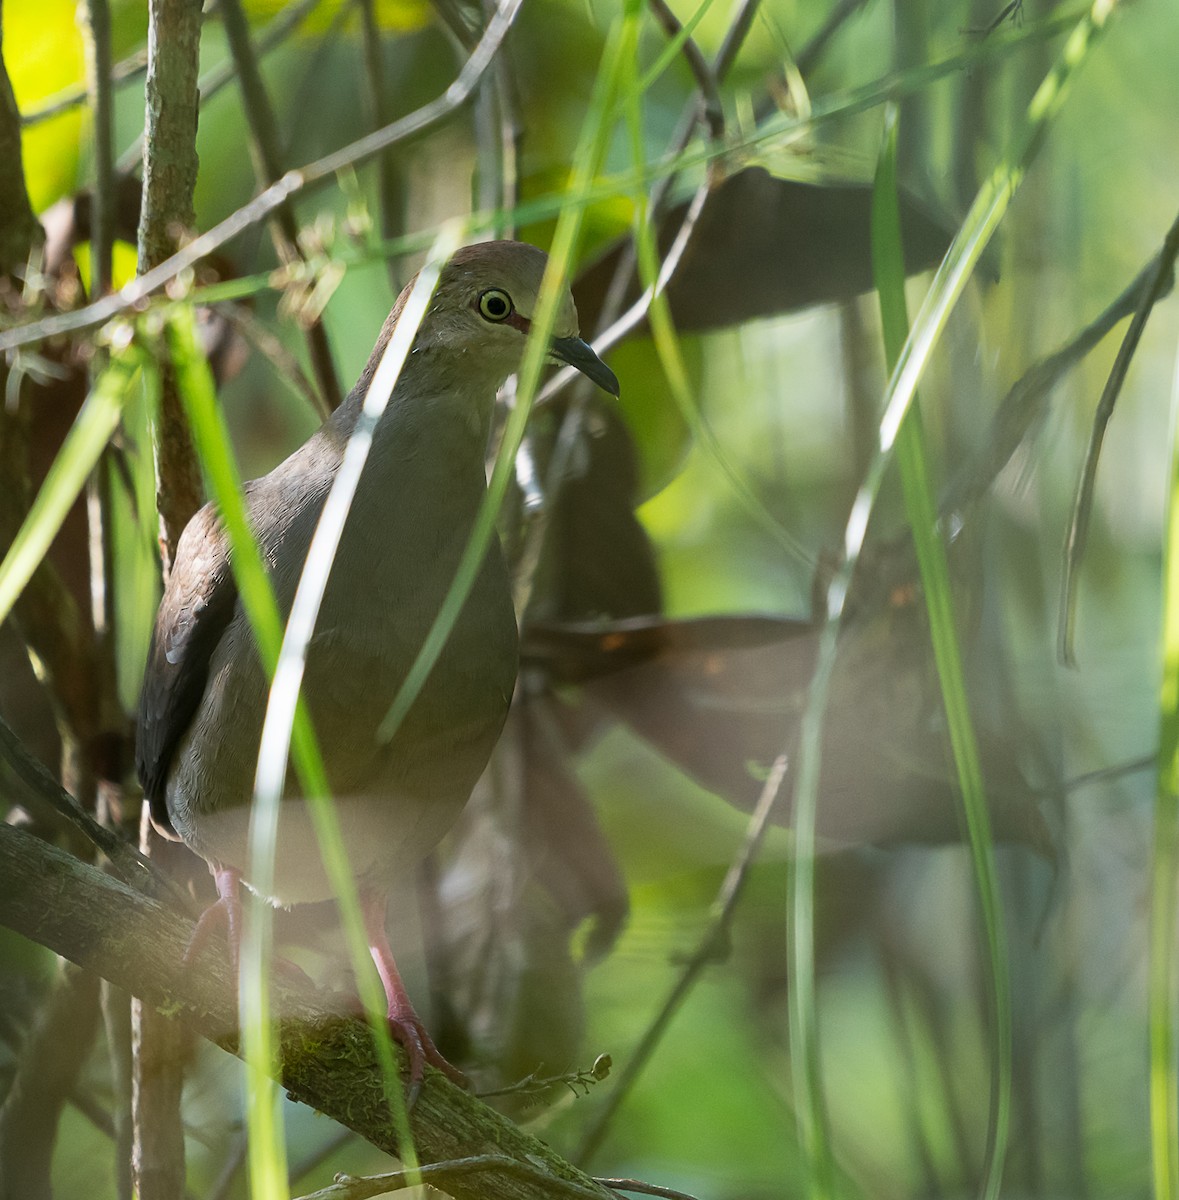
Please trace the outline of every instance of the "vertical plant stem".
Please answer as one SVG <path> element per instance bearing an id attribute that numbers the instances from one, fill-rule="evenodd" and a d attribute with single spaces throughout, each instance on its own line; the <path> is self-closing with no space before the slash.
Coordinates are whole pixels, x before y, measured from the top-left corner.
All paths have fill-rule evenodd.
<path id="1" fill-rule="evenodd" d="M 113 103 L 111 73 L 111 20 L 108 0 L 86 0 L 79 8 L 86 59 L 87 84 L 93 127 L 94 183 L 91 198 L 90 237 L 91 295 L 104 296 L 111 289 L 114 215 L 113 132 Z"/>
<path id="2" fill-rule="evenodd" d="M 989 1009 L 993 1028 L 990 1107 L 982 1193 L 989 1200 L 996 1200 L 1000 1189 L 1009 1131 L 1012 1081 L 1012 1021 L 1007 941 L 978 750 L 969 711 L 954 614 L 949 569 L 938 527 L 936 505 L 916 395 L 898 431 L 896 447 L 903 492 L 929 617 L 932 642 L 962 798 L 987 947 L 991 981 Z M 886 110 L 884 143 L 878 168 L 873 207 L 872 250 L 888 370 L 893 369 L 910 330 L 904 292 L 905 275 L 896 174 L 897 109 L 891 104 Z"/>
<path id="3" fill-rule="evenodd" d="M 74 1090 L 97 1030 L 99 977 L 64 962 L 32 1031 L 24 1038 L 4 1102 L 0 1109 L 0 1200 L 28 1200 L 51 1196 L 51 1169 L 59 1119 Z"/>
<path id="4" fill-rule="evenodd" d="M 197 174 L 198 77 L 201 4 L 192 0 L 149 0 L 149 16 L 143 199 L 138 236 L 138 268 L 141 276 L 176 251 L 178 232 L 194 226 L 193 200 Z M 132 1003 L 134 1176 L 138 1200 L 173 1200 L 183 1192 L 185 1179 L 184 1134 L 180 1107 L 188 1036 L 176 1022 L 160 1015 L 152 1006 L 135 999 Z M 200 479 L 190 433 L 170 368 L 161 372 L 153 447 L 155 457 L 161 558 L 165 576 L 170 572 L 180 532 L 201 502 Z M 141 825 L 141 849 L 150 857 L 156 837 L 145 815 Z"/>
<path id="5" fill-rule="evenodd" d="M 385 127 L 392 120 L 384 68 L 384 49 L 375 0 L 357 0 L 361 21 L 365 85 L 364 94 L 370 127 L 374 130 Z M 405 191 L 401 175 L 390 151 L 386 150 L 379 154 L 376 161 L 381 237 L 387 241 L 401 235 L 405 223 Z M 393 290 L 399 292 L 404 283 L 398 258 L 388 258 L 387 265 Z"/>
<path id="6" fill-rule="evenodd" d="M 198 166 L 196 139 L 199 99 L 197 86 L 202 5 L 191 0 L 149 0 L 149 17 L 143 198 L 138 236 L 138 271 L 141 276 L 170 257 L 177 248 L 177 231 L 193 228 L 195 218 L 193 202 Z M 165 574 L 170 571 L 176 543 L 185 524 L 201 503 L 200 479 L 190 433 L 169 372 L 164 371 L 154 439 L 161 556 Z"/>
<path id="7" fill-rule="evenodd" d="M 43 234 L 32 209 L 27 190 L 23 165 L 20 116 L 4 61 L 2 35 L 0 31 L 0 162 L 5 166 L 0 172 L 0 276 L 26 264 L 34 246 L 43 241 Z"/>

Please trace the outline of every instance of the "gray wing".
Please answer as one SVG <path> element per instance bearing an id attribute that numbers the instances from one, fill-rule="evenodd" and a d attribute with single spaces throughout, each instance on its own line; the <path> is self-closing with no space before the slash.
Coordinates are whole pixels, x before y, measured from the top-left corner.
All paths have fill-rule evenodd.
<path id="1" fill-rule="evenodd" d="M 239 594 L 230 568 L 228 540 L 214 508 L 208 504 L 194 515 L 179 539 L 175 564 L 159 607 L 151 640 L 139 708 L 136 744 L 137 771 L 155 823 L 162 832 L 173 831 L 166 803 L 166 787 L 173 756 L 201 701 L 208 679 L 209 663 L 216 646 L 232 618 Z"/>

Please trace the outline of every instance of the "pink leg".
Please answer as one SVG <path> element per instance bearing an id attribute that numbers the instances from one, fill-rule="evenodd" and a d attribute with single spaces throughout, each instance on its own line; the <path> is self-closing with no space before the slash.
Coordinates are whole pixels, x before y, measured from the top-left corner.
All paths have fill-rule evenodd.
<path id="1" fill-rule="evenodd" d="M 443 1057 L 432 1041 L 412 1005 L 400 976 L 387 937 L 385 925 L 387 893 L 366 888 L 361 897 L 364 918 L 371 954 L 385 989 L 388 1007 L 387 1012 L 391 1033 L 404 1046 L 409 1060 L 411 1104 L 420 1087 L 427 1061 L 460 1086 L 467 1087 L 466 1077 Z"/>
<path id="2" fill-rule="evenodd" d="M 213 932 L 224 927 L 230 948 L 231 962 L 236 976 L 240 963 L 241 917 L 242 909 L 240 889 L 241 873 L 234 868 L 212 867 L 219 898 L 201 914 L 184 955 L 184 965 L 190 967 Z"/>
<path id="3" fill-rule="evenodd" d="M 239 972 L 242 922 L 241 873 L 236 868 L 210 867 L 215 879 L 219 899 L 207 908 L 199 918 L 185 953 L 184 962 L 186 968 L 191 966 L 212 934 L 223 927 L 229 944 L 231 963 L 236 977 Z M 274 957 L 271 962 L 275 973 L 283 977 L 288 984 L 300 987 L 314 988 L 314 983 L 300 967 L 284 958 Z"/>

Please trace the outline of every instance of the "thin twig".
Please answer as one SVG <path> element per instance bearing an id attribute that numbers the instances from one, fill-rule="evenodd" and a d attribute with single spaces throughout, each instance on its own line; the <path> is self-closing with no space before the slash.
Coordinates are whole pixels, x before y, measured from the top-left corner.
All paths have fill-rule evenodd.
<path id="1" fill-rule="evenodd" d="M 1058 653 L 1062 664 L 1075 667 L 1075 628 L 1077 589 L 1081 562 L 1084 556 L 1092 511 L 1097 469 L 1104 435 L 1130 364 L 1155 303 L 1168 289 L 1176 258 L 1179 253 L 1179 216 L 1167 233 L 1153 269 L 1144 284 L 1139 304 L 1124 337 L 1096 409 L 1091 435 L 1078 485 L 1072 517 L 1065 544 L 1065 560 L 1060 599 Z"/>
<path id="2" fill-rule="evenodd" d="M 371 127 L 376 130 L 385 127 L 391 120 L 384 71 L 384 59 L 380 25 L 377 17 L 375 0 L 357 0 L 361 21 L 366 103 Z M 404 227 L 405 196 L 396 166 L 388 151 L 378 156 L 377 173 L 381 237 L 388 240 L 400 234 Z M 386 264 L 394 292 L 399 292 L 403 284 L 395 259 L 389 258 Z"/>
<path id="3" fill-rule="evenodd" d="M 0 276 L 22 267 L 28 262 L 33 247 L 43 240 L 43 234 L 33 212 L 28 194 L 23 164 L 20 116 L 3 57 L 3 44 L 0 40 L 0 163 L 4 164 L 0 174 Z"/>
<path id="4" fill-rule="evenodd" d="M 8 724 L 0 717 L 0 763 L 9 766 L 13 780 L 18 781 L 27 796 L 47 805 L 70 822 L 106 856 L 123 882 L 146 895 L 169 901 L 187 909 L 187 896 L 169 877 L 160 872 L 129 842 L 112 829 L 99 823 L 57 781 L 40 761 L 23 744 Z"/>
<path id="5" fill-rule="evenodd" d="M 496 84 L 497 68 L 481 81 L 473 105 L 473 133 L 475 145 L 475 195 L 478 208 L 494 214 L 493 236 L 500 238 L 510 236 L 502 216 L 505 210 L 504 175 L 504 154 L 505 148 L 499 116 Z M 469 37 L 463 47 L 469 50 Z M 502 54 L 497 61 L 502 65 Z"/>
<path id="6" fill-rule="evenodd" d="M 510 1085 L 477 1093 L 480 1099 L 499 1097 L 528 1097 L 541 1095 L 560 1085 L 568 1087 L 574 1096 L 580 1097 L 589 1094 L 590 1088 L 609 1077 L 613 1061 L 608 1053 L 597 1056 L 591 1067 L 552 1076 L 540 1077 L 535 1072 Z"/>
<path id="7" fill-rule="evenodd" d="M 497 1154 L 485 1154 L 439 1162 L 411 1169 L 364 1177 L 338 1176 L 333 1184 L 304 1196 L 298 1200 L 361 1200 L 423 1184 L 434 1186 L 444 1190 L 447 1183 L 471 1175 L 498 1173 L 539 1184 L 553 1195 L 575 1197 L 579 1200 L 603 1200 L 603 1192 L 557 1177 L 537 1166 Z"/>
<path id="8" fill-rule="evenodd" d="M 243 305 L 226 303 L 217 305 L 216 312 L 241 335 L 254 349 L 268 360 L 276 376 L 322 420 L 330 415 L 323 398 L 305 374 L 297 358 L 276 334 L 248 308 Z"/>
<path id="9" fill-rule="evenodd" d="M 682 54 L 696 82 L 699 95 L 700 118 L 706 126 L 708 137 L 714 141 L 722 140 L 726 131 L 723 106 L 720 96 L 717 76 L 694 40 L 689 36 L 683 39 Z M 670 39 L 674 39 L 683 35 L 683 25 L 664 0 L 647 0 L 652 13 Z"/>
<path id="10" fill-rule="evenodd" d="M 146 84 L 144 178 L 138 237 L 138 272 L 140 278 L 174 254 L 182 232 L 195 226 L 194 196 L 198 170 L 196 139 L 199 106 L 198 83 L 202 7 L 187 0 L 149 0 L 149 60 Z M 135 996 L 131 1005 L 132 1043 L 132 1175 L 134 1192 L 142 1200 L 172 1200 L 183 1193 L 185 1178 L 185 1147 L 182 1102 L 184 1067 L 190 1052 L 190 1033 Z M 153 450 L 155 458 L 160 557 L 165 577 L 170 572 L 180 534 L 202 501 L 201 477 L 174 370 L 166 363 L 161 371 Z M 140 846 L 150 856 L 154 834 L 144 805 L 140 830 Z"/>
<path id="11" fill-rule="evenodd" d="M 197 83 L 201 13 L 189 0 L 151 0 L 149 9 L 151 53 L 146 82 L 145 160 L 142 204 L 138 234 L 138 277 L 141 281 L 174 255 L 180 231 L 194 227 L 194 197 L 198 166 L 195 142 L 198 106 Z M 161 558 L 165 572 L 169 571 L 179 535 L 201 502 L 201 479 L 186 421 L 170 370 L 163 370 L 154 442 Z M 96 304 L 117 303 L 119 293 L 113 293 Z"/>
<path id="12" fill-rule="evenodd" d="M 749 820 L 741 848 L 731 863 L 712 907 L 712 919 L 656 1015 L 649 1024 L 638 1045 L 621 1071 L 602 1108 L 583 1136 L 574 1157 L 575 1162 L 585 1163 L 601 1145 L 609 1126 L 653 1054 L 679 1008 L 706 967 L 726 953 L 731 925 L 749 871 L 759 851 L 786 774 L 787 760 L 783 753 L 774 761 Z"/>
<path id="13" fill-rule="evenodd" d="M 91 200 L 90 231 L 91 294 L 102 296 L 111 288 L 114 213 L 113 136 L 113 90 L 111 76 L 111 20 L 108 0 L 87 0 L 79 9 L 79 19 L 82 29 L 86 60 L 86 87 L 92 111 L 94 170 L 94 185 Z"/>
<path id="14" fill-rule="evenodd" d="M 812 71 L 829 43 L 851 16 L 866 5 L 867 0 L 841 0 L 832 9 L 824 23 L 812 36 L 799 52 L 795 60 L 795 64 L 800 73 L 805 77 Z"/>
<path id="15" fill-rule="evenodd" d="M 347 1142 L 357 1139 L 357 1135 L 346 1127 L 340 1127 L 334 1135 L 326 1140 L 319 1146 L 299 1159 L 291 1165 L 289 1175 L 292 1184 L 303 1178 L 340 1150 Z"/>
<path id="16" fill-rule="evenodd" d="M 615 1191 L 633 1192 L 645 1195 L 661 1197 L 665 1200 L 697 1200 L 691 1194 L 675 1189 L 653 1184 L 630 1178 L 616 1178 L 594 1177 L 596 1182 Z"/>
<path id="17" fill-rule="evenodd" d="M 1143 771 L 1153 770 L 1157 765 L 1159 754 L 1155 751 L 1145 755 L 1107 767 L 1095 769 L 1070 778 L 1059 785 L 1062 792 L 1069 793 L 1097 784 L 1104 784 Z"/>
<path id="18" fill-rule="evenodd" d="M 88 102 L 88 84 L 84 83 L 73 86 L 45 99 L 21 115 L 21 127 L 28 128 Z M 112 84 L 117 85 L 132 81 L 146 71 L 148 59 L 147 47 L 143 47 L 111 67 L 109 77 Z"/>
<path id="19" fill-rule="evenodd" d="M 116 1196 L 121 1200 L 132 1200 L 134 1192 L 131 1165 L 133 1141 L 132 1111 L 132 1057 L 130 999 L 128 993 L 103 980 L 100 998 L 110 1079 L 112 1106 L 111 1121 L 115 1155 L 114 1171 Z"/>
<path id="20" fill-rule="evenodd" d="M 500 204 L 506 215 L 513 213 L 519 203 L 520 171 L 524 132 L 524 124 L 520 117 L 520 105 L 509 45 L 505 45 L 504 50 L 497 58 L 493 66 L 496 105 L 500 121 Z M 504 216 L 503 237 L 515 237 L 515 225 L 510 216 Z M 489 18 L 494 8 L 493 0 L 483 0 Z"/>
<path id="21" fill-rule="evenodd" d="M 129 310 L 134 310 L 173 279 L 247 229 L 265 219 L 291 197 L 334 176 L 340 170 L 362 164 L 386 148 L 417 135 L 438 124 L 466 102 L 489 67 L 523 0 L 503 0 L 484 34 L 452 84 L 438 98 L 379 131 L 372 133 L 299 169 L 292 170 L 238 210 L 114 294 L 70 313 L 56 314 L 18 328 L 0 332 L 0 351 L 7 351 L 52 337 L 94 328 Z"/>
<path id="22" fill-rule="evenodd" d="M 249 1146 L 249 1135 L 243 1128 L 236 1135 L 214 1184 L 204 1200 L 226 1200 L 233 1190 L 239 1174 L 246 1160 Z"/>
<path id="23" fill-rule="evenodd" d="M 1014 24 L 1019 23 L 1022 19 L 1023 0 L 1010 0 L 985 26 L 965 28 L 962 32 L 971 35 L 981 37 L 987 37 L 1003 24 L 1009 20 Z"/>
<path id="24" fill-rule="evenodd" d="M 749 32 L 760 5 L 760 0 L 744 0 L 734 15 L 725 34 L 713 65 L 713 72 L 719 84 L 724 82 Z"/>

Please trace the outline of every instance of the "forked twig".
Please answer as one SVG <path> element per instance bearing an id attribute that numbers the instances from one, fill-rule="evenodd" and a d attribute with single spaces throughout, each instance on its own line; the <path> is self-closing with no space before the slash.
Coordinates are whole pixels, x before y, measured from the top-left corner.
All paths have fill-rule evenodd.
<path id="1" fill-rule="evenodd" d="M 707 128 L 709 137 L 716 142 L 722 139 L 725 132 L 725 119 L 716 73 L 692 38 L 688 36 L 683 41 L 682 54 L 696 82 L 700 100 L 700 116 Z M 664 0 L 647 0 L 651 11 L 669 38 L 673 39 L 683 34 L 683 25 Z"/>

